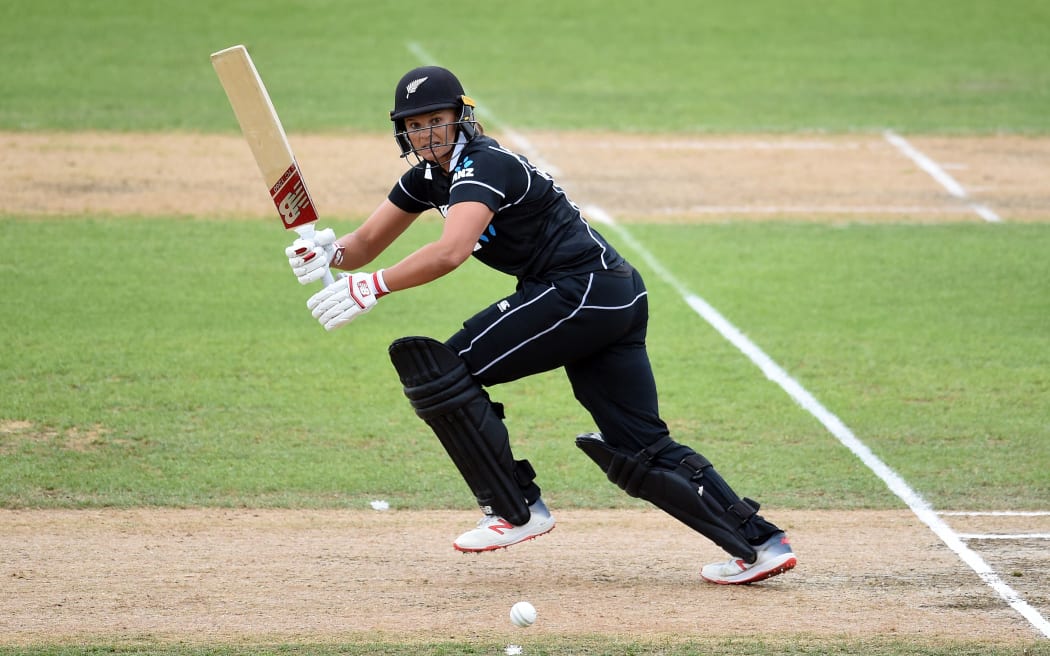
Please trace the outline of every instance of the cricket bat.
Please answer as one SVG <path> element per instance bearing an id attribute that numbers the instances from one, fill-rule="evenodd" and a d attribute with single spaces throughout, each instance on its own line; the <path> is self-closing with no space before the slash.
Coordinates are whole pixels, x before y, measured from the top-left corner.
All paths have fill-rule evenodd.
<path id="1" fill-rule="evenodd" d="M 237 45 L 211 54 L 211 62 L 226 93 L 245 138 L 248 143 L 285 228 L 294 230 L 304 239 L 312 239 L 315 232 L 314 224 L 319 218 L 294 156 L 282 124 L 263 82 L 249 54 L 243 45 Z M 327 265 L 323 279 L 326 286 L 334 281 L 333 277 Z"/>

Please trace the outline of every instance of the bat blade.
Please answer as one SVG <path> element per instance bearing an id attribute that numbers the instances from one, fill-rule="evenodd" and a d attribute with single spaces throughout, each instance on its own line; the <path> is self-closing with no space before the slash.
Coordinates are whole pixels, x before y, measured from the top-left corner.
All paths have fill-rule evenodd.
<path id="1" fill-rule="evenodd" d="M 211 54 L 211 62 L 224 89 L 246 140 L 250 147 L 264 181 L 269 189 L 272 200 L 285 228 L 295 230 L 305 239 L 312 238 L 318 215 L 281 122 L 267 90 L 246 48 L 241 44 Z M 326 285 L 333 282 L 332 274 L 326 269 L 324 279 Z"/>

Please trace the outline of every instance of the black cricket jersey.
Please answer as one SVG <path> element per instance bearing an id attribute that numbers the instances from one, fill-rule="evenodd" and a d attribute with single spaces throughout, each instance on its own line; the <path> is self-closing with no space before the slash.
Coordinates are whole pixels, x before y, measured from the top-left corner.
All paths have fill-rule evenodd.
<path id="1" fill-rule="evenodd" d="M 445 173 L 441 168 L 422 162 L 408 170 L 393 187 L 388 197 L 391 202 L 404 211 L 416 213 L 435 208 L 445 217 L 450 206 L 458 202 L 475 201 L 483 203 L 495 213 L 475 248 L 473 256 L 488 266 L 519 278 L 549 281 L 572 275 L 616 268 L 625 261 L 602 236 L 587 223 L 580 211 L 546 173 L 538 169 L 524 157 L 502 147 L 492 138 L 480 135 L 463 145 L 454 157 L 451 175 Z"/>

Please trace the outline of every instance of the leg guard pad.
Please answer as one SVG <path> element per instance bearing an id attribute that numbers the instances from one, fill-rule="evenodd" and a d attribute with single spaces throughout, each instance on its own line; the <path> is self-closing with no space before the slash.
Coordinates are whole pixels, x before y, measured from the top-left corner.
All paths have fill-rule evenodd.
<path id="1" fill-rule="evenodd" d="M 752 563 L 756 557 L 756 551 L 749 541 L 751 528 L 745 526 L 752 517 L 757 517 L 758 503 L 737 497 L 719 477 L 705 488 L 705 471 L 713 480 L 716 475 L 708 461 L 698 454 L 686 458 L 673 470 L 654 462 L 653 455 L 646 452 L 632 453 L 609 445 L 596 433 L 577 436 L 576 443 L 606 474 L 611 481 L 631 496 L 646 500 L 710 539 L 730 554 Z"/>
<path id="2" fill-rule="evenodd" d="M 389 355 L 416 414 L 430 426 L 474 494 L 479 505 L 486 514 L 495 514 L 516 525 L 525 525 L 531 518 L 525 496 L 536 474 L 527 460 L 514 461 L 507 431 L 502 419 L 502 406 L 492 403 L 487 394 L 470 374 L 463 360 L 446 345 L 427 337 L 405 337 L 394 342 L 389 348 Z"/>

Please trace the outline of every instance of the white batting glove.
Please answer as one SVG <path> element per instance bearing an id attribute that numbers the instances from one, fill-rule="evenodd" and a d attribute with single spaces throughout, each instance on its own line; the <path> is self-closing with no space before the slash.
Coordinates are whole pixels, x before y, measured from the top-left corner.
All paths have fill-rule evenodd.
<path id="1" fill-rule="evenodd" d="M 382 278 L 382 270 L 375 273 L 362 273 L 342 274 L 339 279 L 311 297 L 307 302 L 308 309 L 327 331 L 331 331 L 352 321 L 359 316 L 368 312 L 375 306 L 379 298 L 387 293 Z"/>
<path id="2" fill-rule="evenodd" d="M 335 251 L 334 243 L 336 239 L 335 232 L 330 228 L 315 232 L 313 239 L 296 239 L 290 246 L 285 249 L 292 271 L 302 285 L 306 285 L 322 278 L 326 272 L 326 268 Z"/>

